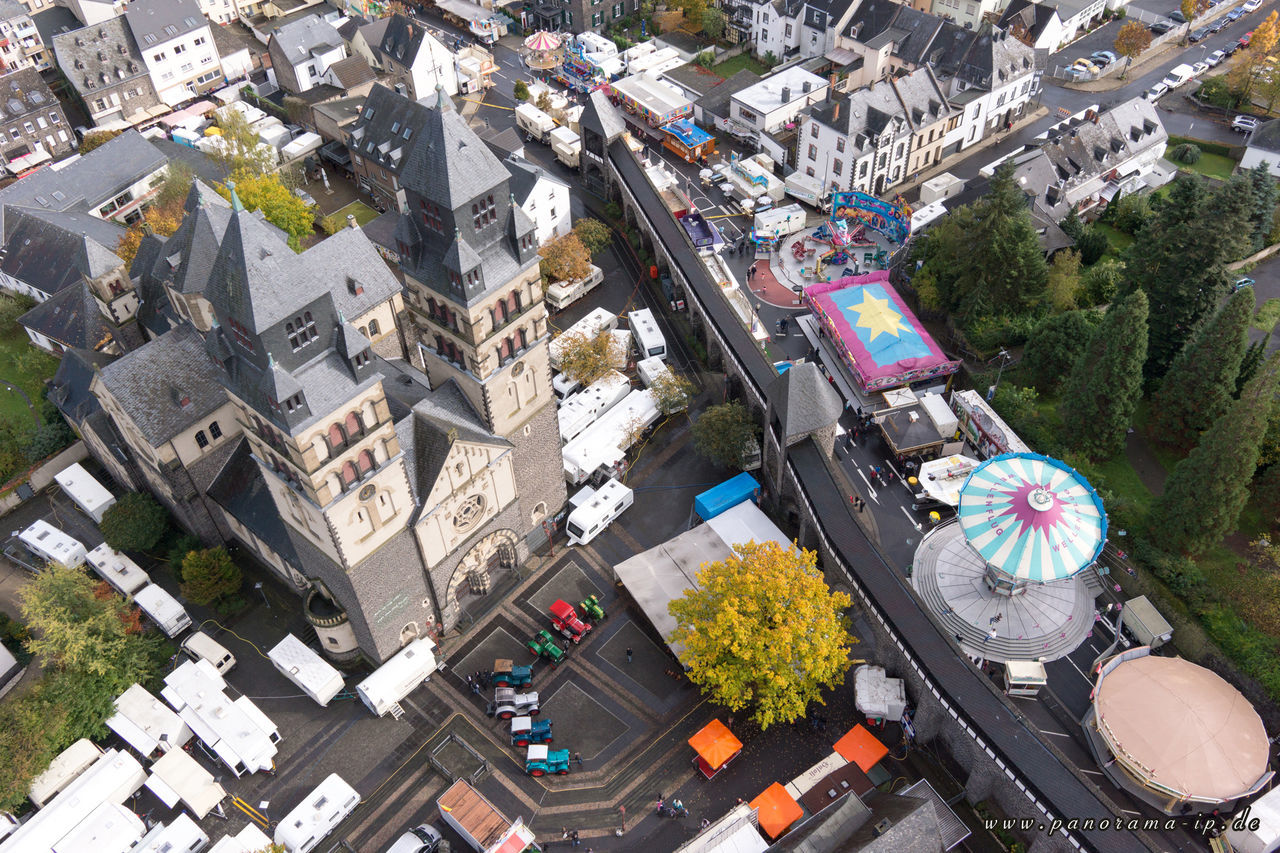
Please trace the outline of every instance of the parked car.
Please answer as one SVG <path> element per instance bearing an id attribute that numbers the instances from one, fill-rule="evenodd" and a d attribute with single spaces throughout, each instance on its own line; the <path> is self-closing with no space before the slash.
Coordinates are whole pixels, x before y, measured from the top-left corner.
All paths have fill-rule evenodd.
<path id="1" fill-rule="evenodd" d="M 442 836 L 435 828 L 427 824 L 423 824 L 401 835 L 386 853 L 434 853 L 441 846 Z"/>
<path id="2" fill-rule="evenodd" d="M 1090 59 L 1100 67 L 1104 68 L 1117 61 L 1117 55 L 1111 51 L 1099 50 L 1090 55 Z"/>
<path id="3" fill-rule="evenodd" d="M 1251 38 L 1253 31 L 1249 31 L 1242 37 L 1238 41 L 1238 45 L 1243 48 L 1247 48 L 1249 46 Z"/>
<path id="4" fill-rule="evenodd" d="M 1097 75 L 1100 71 L 1099 67 L 1089 59 L 1083 57 L 1076 60 L 1071 67 L 1074 69 L 1078 69 L 1080 73 L 1092 74 Z"/>
<path id="5" fill-rule="evenodd" d="M 1219 32 L 1231 23 L 1225 15 L 1208 26 L 1211 32 L 1215 33 Z"/>
<path id="6" fill-rule="evenodd" d="M 1233 41 L 1224 47 L 1221 52 L 1227 57 L 1231 56 L 1241 48 L 1241 46 L 1238 41 Z"/>
<path id="7" fill-rule="evenodd" d="M 1254 12 L 1262 6 L 1262 0 L 1247 0 L 1241 7 L 1245 13 L 1249 13 Z"/>
<path id="8" fill-rule="evenodd" d="M 1252 116 L 1240 115 L 1234 118 L 1231 125 L 1233 131 L 1245 133 L 1251 133 L 1256 130 L 1260 123 L 1258 119 Z"/>
<path id="9" fill-rule="evenodd" d="M 1209 28 L 1205 27 L 1193 31 L 1189 36 L 1189 42 L 1194 43 L 1198 42 L 1208 37 L 1211 33 Z"/>
<path id="10" fill-rule="evenodd" d="M 1208 55 L 1205 60 L 1205 63 L 1211 68 L 1215 67 L 1225 59 L 1227 55 L 1224 51 L 1218 50 Z"/>
<path id="11" fill-rule="evenodd" d="M 1188 19 L 1183 14 L 1180 10 L 1175 10 L 1167 16 L 1172 20 L 1179 23 L 1188 23 Z"/>
<path id="12" fill-rule="evenodd" d="M 1151 25 L 1150 31 L 1158 35 L 1164 34 L 1172 30 L 1176 26 L 1172 21 L 1164 20 Z"/>
<path id="13" fill-rule="evenodd" d="M 1240 8 L 1236 8 L 1227 13 L 1226 17 L 1229 21 L 1233 22 L 1243 17 L 1246 13 Z"/>
<path id="14" fill-rule="evenodd" d="M 1192 67 L 1193 75 L 1198 76 L 1209 70 L 1210 67 L 1207 62 L 1200 62 L 1194 63 Z"/>
<path id="15" fill-rule="evenodd" d="M 1151 102 L 1155 102 L 1169 91 L 1169 87 L 1162 83 L 1157 83 L 1144 93 L 1145 99 Z"/>
<path id="16" fill-rule="evenodd" d="M 1242 277 L 1233 283 L 1233 292 L 1238 291 L 1246 287 L 1251 287 L 1255 284 L 1255 280 L 1249 277 Z"/>

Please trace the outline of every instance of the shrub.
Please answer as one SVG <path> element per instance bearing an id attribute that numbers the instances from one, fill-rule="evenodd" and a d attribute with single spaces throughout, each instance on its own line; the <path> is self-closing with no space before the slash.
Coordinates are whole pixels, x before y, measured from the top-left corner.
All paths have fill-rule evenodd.
<path id="1" fill-rule="evenodd" d="M 1080 291 L 1081 301 L 1090 306 L 1096 306 L 1108 304 L 1114 299 L 1123 276 L 1123 263 L 1113 260 L 1107 260 L 1098 263 L 1083 272 Z"/>
<path id="2" fill-rule="evenodd" d="M 1026 342 L 1040 319 L 1036 313 L 1013 317 L 1005 316 L 988 316 L 980 317 L 971 322 L 963 331 L 964 336 L 969 344 L 979 355 L 989 357 L 998 352 L 1001 347 L 1018 346 Z"/>
<path id="3" fill-rule="evenodd" d="M 105 540 L 113 549 L 123 551 L 145 551 L 153 547 L 161 539 L 168 525 L 167 512 L 150 494 L 131 492 L 126 494 L 104 513 L 100 528 Z"/>
<path id="4" fill-rule="evenodd" d="M 1092 265 L 1102 258 L 1110 247 L 1109 239 L 1098 229 L 1091 226 L 1085 228 L 1076 241 L 1076 248 L 1081 256 L 1081 263 L 1085 266 Z"/>
<path id="5" fill-rule="evenodd" d="M 1059 441 L 1053 425 L 1043 417 L 1037 406 L 1038 393 L 1034 388 L 1018 386 L 1007 380 L 999 385 L 991 403 L 992 407 L 1018 436 L 1037 452 L 1055 455 L 1059 454 Z"/>
<path id="6" fill-rule="evenodd" d="M 195 604 L 204 605 L 216 604 L 238 594 L 243 581 L 242 573 L 224 547 L 190 551 L 183 559 L 182 568 L 183 581 L 181 589 L 183 595 Z"/>
<path id="7" fill-rule="evenodd" d="M 696 64 L 704 68 L 710 68 L 714 63 L 715 56 L 713 51 L 708 50 L 700 53 L 696 56 L 695 61 Z"/>
<path id="8" fill-rule="evenodd" d="M 1189 143 L 1185 143 L 1175 148 L 1174 157 L 1180 162 L 1189 165 L 1197 163 L 1201 157 L 1201 150 L 1199 146 Z"/>
<path id="9" fill-rule="evenodd" d="M 1124 195 L 1107 208 L 1108 218 L 1112 225 L 1119 230 L 1131 235 L 1137 235 L 1151 216 L 1151 207 L 1149 197 L 1145 195 Z"/>
<path id="10" fill-rule="evenodd" d="M 530 95 L 528 87 L 526 82 L 522 80 L 517 80 L 513 87 L 513 97 L 518 101 L 527 101 Z"/>

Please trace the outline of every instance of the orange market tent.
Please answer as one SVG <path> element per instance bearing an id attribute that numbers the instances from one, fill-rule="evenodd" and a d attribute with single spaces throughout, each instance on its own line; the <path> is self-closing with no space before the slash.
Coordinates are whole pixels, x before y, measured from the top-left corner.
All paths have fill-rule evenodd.
<path id="1" fill-rule="evenodd" d="M 716 719 L 690 738 L 688 742 L 697 753 L 694 762 L 705 777 L 710 779 L 741 752 L 742 744 L 723 723 Z"/>
<path id="2" fill-rule="evenodd" d="M 865 774 L 888 754 L 888 749 L 869 731 L 860 724 L 855 726 L 834 745 L 834 750 L 849 762 L 856 763 Z"/>
<path id="3" fill-rule="evenodd" d="M 751 807 L 758 810 L 758 820 L 760 828 L 772 839 L 776 839 L 786 832 L 803 814 L 803 809 L 781 784 L 775 782 L 760 795 L 749 803 Z"/>

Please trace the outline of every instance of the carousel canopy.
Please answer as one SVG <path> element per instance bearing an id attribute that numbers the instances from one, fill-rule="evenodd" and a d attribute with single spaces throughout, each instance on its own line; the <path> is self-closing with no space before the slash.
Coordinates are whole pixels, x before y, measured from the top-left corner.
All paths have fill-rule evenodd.
<path id="1" fill-rule="evenodd" d="M 538 31 L 527 38 L 524 42 L 524 46 L 528 49 L 534 51 L 540 51 L 544 52 L 557 50 L 561 45 L 561 41 L 560 37 L 552 33 L 544 31 Z"/>
<path id="2" fill-rule="evenodd" d="M 1106 541 L 1107 520 L 1101 501 L 1086 479 L 1063 463 L 1034 453 L 997 455 L 974 470 L 959 492 L 958 519 L 967 542 L 993 569 L 1019 580 L 1047 583 L 1071 577 L 1094 562 Z"/>

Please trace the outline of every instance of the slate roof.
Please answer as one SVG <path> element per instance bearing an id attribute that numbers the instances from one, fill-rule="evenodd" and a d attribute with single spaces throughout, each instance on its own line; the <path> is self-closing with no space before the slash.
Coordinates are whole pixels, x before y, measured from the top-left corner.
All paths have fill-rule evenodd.
<path id="1" fill-rule="evenodd" d="M 914 130 L 926 127 L 950 115 L 952 111 L 930 67 L 926 65 L 904 76 L 890 78 L 890 82 L 902 107 L 902 113 Z"/>
<path id="2" fill-rule="evenodd" d="M 61 105 L 34 67 L 27 67 L 0 76 L 0 117 L 13 121 L 18 120 L 32 113 L 43 113 L 53 110 L 61 112 Z"/>
<path id="3" fill-rule="evenodd" d="M 454 380 L 450 379 L 413 405 L 412 410 L 411 452 L 405 457 L 410 460 L 410 469 L 420 504 L 425 500 L 442 469 L 453 442 L 457 440 L 509 447 L 509 442 L 487 431 L 469 401 Z M 394 382 L 385 383 L 384 387 L 393 386 Z"/>
<path id="4" fill-rule="evenodd" d="M 379 52 L 382 40 L 387 27 L 390 21 L 390 17 L 384 17 L 369 23 L 365 24 L 359 26 L 358 31 L 364 39 L 367 45 L 375 52 Z"/>
<path id="5" fill-rule="evenodd" d="M 352 89 L 376 79 L 375 73 L 363 56 L 355 55 L 336 62 L 329 66 L 328 73 L 332 74 L 340 87 L 346 90 Z"/>
<path id="6" fill-rule="evenodd" d="M 68 8 L 51 4 L 30 16 L 41 36 L 43 43 L 51 46 L 55 36 L 81 28 L 82 24 Z"/>
<path id="7" fill-rule="evenodd" d="M 733 96 L 739 92 L 757 83 L 763 78 L 753 72 L 743 69 L 726 78 L 702 95 L 696 102 L 704 111 L 720 117 L 728 117 L 728 106 Z"/>
<path id="8" fill-rule="evenodd" d="M 285 25 L 277 29 L 272 36 L 272 46 L 280 50 L 283 57 L 293 65 L 310 59 L 313 55 L 325 53 L 344 44 L 343 39 L 334 27 L 316 14 Z"/>
<path id="9" fill-rule="evenodd" d="M 519 156 L 513 155 L 503 161 L 511 177 L 509 182 L 510 190 L 518 205 L 523 206 L 539 181 L 545 179 L 566 186 L 564 181 L 537 165 L 530 162 Z"/>
<path id="10" fill-rule="evenodd" d="M 1057 13 L 1057 9 L 1046 4 L 1029 0 L 1012 0 L 997 21 L 997 26 L 1006 30 L 1016 23 L 1025 29 L 1031 41 L 1035 42 Z"/>
<path id="11" fill-rule="evenodd" d="M 407 162 L 407 157 L 430 120 L 433 110 L 423 102 L 416 102 L 379 83 L 372 87 L 356 120 L 348 129 L 347 140 L 348 149 L 354 154 L 372 161 L 398 175 Z"/>
<path id="12" fill-rule="evenodd" d="M 130 417 L 152 447 L 157 447 L 206 417 L 228 401 L 226 393 L 219 381 L 218 371 L 204 353 L 202 339 L 192 326 L 184 324 L 113 362 L 101 371 L 102 382 L 121 407 Z"/>
<path id="13" fill-rule="evenodd" d="M 63 353 L 57 370 L 50 384 L 49 398 L 64 416 L 73 423 L 79 425 L 90 415 L 101 409 L 99 401 L 90 391 L 90 385 L 97 370 L 112 362 L 117 356 L 80 348 L 72 348 Z"/>
<path id="14" fill-rule="evenodd" d="M 136 316 L 137 323 L 147 330 L 148 335 L 153 338 L 158 337 L 172 328 L 176 321 L 167 295 L 162 284 L 148 273 L 165 251 L 167 237 L 151 234 L 143 237 L 133 263 L 129 270 L 131 279 L 135 282 L 135 291 L 139 300 L 138 310 Z"/>
<path id="15" fill-rule="evenodd" d="M 103 314 L 99 303 L 85 283 L 81 282 L 63 289 L 18 318 L 19 325 L 41 334 L 67 348 L 97 350 L 110 344 L 113 339 L 113 327 Z"/>
<path id="16" fill-rule="evenodd" d="M 447 97 L 443 97 L 440 104 L 429 109 L 416 143 L 412 145 L 402 170 L 402 182 L 430 200 L 454 210 L 492 188 L 497 177 L 505 174 L 500 161 L 476 135 L 461 116 L 453 108 Z"/>
<path id="17" fill-rule="evenodd" d="M 91 209 L 113 198 L 148 175 L 164 167 L 167 161 L 165 155 L 135 130 L 129 130 L 79 158 L 65 161 L 36 171 L 0 190 L 0 230 L 3 226 L 4 209 L 14 206 L 57 211 Z"/>
<path id="18" fill-rule="evenodd" d="M 17 17 L 29 14 L 26 9 L 21 3 L 16 0 L 0 0 L 0 20 L 7 21 Z"/>
<path id="19" fill-rule="evenodd" d="M 945 23 L 942 18 L 889 0 L 869 0 L 854 13 L 846 30 L 848 36 L 862 43 L 877 47 L 888 41 L 894 41 L 893 54 L 904 61 L 913 64 L 920 64 L 926 61 L 935 39 Z"/>
<path id="20" fill-rule="evenodd" d="M 124 15 L 139 47 L 143 49 L 154 47 L 208 25 L 196 0 L 132 0 L 126 8 Z"/>
<path id="21" fill-rule="evenodd" d="M 843 408 L 840 397 L 813 362 L 804 362 L 794 366 L 778 377 L 767 389 L 767 396 L 773 409 L 779 418 L 786 438 L 800 436 L 830 426 L 836 422 Z"/>
<path id="22" fill-rule="evenodd" d="M 70 83 L 83 98 L 96 90 L 112 87 L 149 75 L 144 60 L 132 33 L 122 16 L 107 20 L 97 25 L 82 28 L 53 37 L 53 49 L 57 64 Z"/>
<path id="23" fill-rule="evenodd" d="M 387 18 L 377 50 L 404 67 L 412 67 L 427 35 L 425 29 L 403 14 L 396 13 Z"/>
<path id="24" fill-rule="evenodd" d="M 47 294 L 53 295 L 81 281 L 82 277 L 95 278 L 123 265 L 123 260 L 113 252 L 125 230 L 113 224 L 102 221 L 83 213 L 34 212 L 15 208 L 10 211 L 6 221 L 5 251 L 0 267 L 3 272 Z"/>
<path id="25" fill-rule="evenodd" d="M 853 147 L 863 154 L 873 146 L 876 138 L 886 133 L 894 137 L 910 133 L 910 128 L 901 103 L 889 82 L 881 80 L 849 93 L 840 93 L 811 107 L 810 114 L 811 119 L 836 130 L 850 140 Z"/>
<path id="26" fill-rule="evenodd" d="M 1247 148 L 1253 148 L 1268 152 L 1280 154 L 1280 119 L 1262 123 L 1253 133 L 1248 142 Z"/>
<path id="27" fill-rule="evenodd" d="M 259 467 L 252 457 L 249 441 L 242 436 L 236 443 L 234 451 L 207 490 L 209 496 L 290 565 L 296 566 L 301 564 L 285 523 L 282 519 Z"/>
<path id="28" fill-rule="evenodd" d="M 619 112 L 602 90 L 595 90 L 587 97 L 583 111 L 578 119 L 581 128 L 589 129 L 603 137 L 606 144 L 627 130 Z"/>
<path id="29" fill-rule="evenodd" d="M 503 159 L 514 154 L 519 154 L 523 152 L 525 144 L 523 140 L 514 128 L 508 127 L 500 130 L 492 127 L 479 130 L 478 135 L 488 145 L 495 155 Z"/>
<path id="30" fill-rule="evenodd" d="M 663 72 L 660 76 L 671 80 L 687 91 L 693 93 L 696 98 L 706 94 L 726 79 L 706 69 L 691 62 Z"/>

